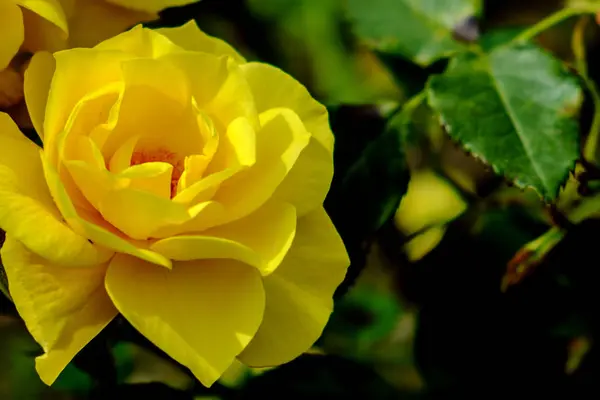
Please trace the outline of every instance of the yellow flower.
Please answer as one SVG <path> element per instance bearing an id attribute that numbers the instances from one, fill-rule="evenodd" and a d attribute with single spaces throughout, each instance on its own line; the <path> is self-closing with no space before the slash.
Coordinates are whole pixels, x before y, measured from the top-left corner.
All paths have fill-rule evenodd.
<path id="1" fill-rule="evenodd" d="M 71 359 L 120 312 L 139 331 L 181 364 L 187 366 L 204 385 L 211 385 L 237 359 L 254 368 L 286 363 L 310 348 L 321 333 L 332 310 L 332 294 L 343 279 L 349 262 L 345 248 L 322 205 L 332 177 L 333 138 L 325 108 L 311 97 L 302 85 L 274 66 L 246 61 L 226 43 L 201 32 L 193 22 L 178 28 L 151 30 L 138 27 L 89 49 L 72 49 L 52 54 L 41 52 L 33 56 L 25 75 L 25 98 L 33 123 L 44 144 L 43 151 L 22 136 L 7 115 L 0 114 L 0 228 L 8 233 L 1 252 L 11 295 L 29 330 L 46 352 L 35 361 L 42 380 L 50 385 Z"/>

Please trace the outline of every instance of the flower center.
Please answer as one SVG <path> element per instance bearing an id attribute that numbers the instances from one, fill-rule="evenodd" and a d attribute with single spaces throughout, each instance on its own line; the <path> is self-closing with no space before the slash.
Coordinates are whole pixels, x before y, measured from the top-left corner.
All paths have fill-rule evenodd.
<path id="1" fill-rule="evenodd" d="M 152 151 L 136 151 L 132 154 L 131 161 L 131 166 L 138 165 L 150 162 L 162 162 L 167 163 L 173 166 L 173 169 L 171 177 L 171 199 L 177 194 L 177 188 L 178 182 L 184 170 L 184 164 L 182 160 L 177 157 L 175 153 L 163 148 Z"/>

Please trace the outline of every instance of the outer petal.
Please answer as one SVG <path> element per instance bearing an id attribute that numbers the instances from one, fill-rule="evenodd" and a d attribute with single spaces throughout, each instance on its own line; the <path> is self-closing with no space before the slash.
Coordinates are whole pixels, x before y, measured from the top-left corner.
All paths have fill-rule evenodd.
<path id="1" fill-rule="evenodd" d="M 256 163 L 250 168 L 234 176 L 224 183 L 215 195 L 214 200 L 221 202 L 228 208 L 228 222 L 244 216 L 255 210 L 268 200 L 292 168 L 301 153 L 307 145 L 310 139 L 310 135 L 305 129 L 297 115 L 289 109 L 272 109 L 260 115 L 262 127 L 256 136 Z"/>
<path id="2" fill-rule="evenodd" d="M 296 207 L 298 215 L 302 216 L 318 207 L 322 205 L 330 188 L 333 175 L 333 162 L 332 155 L 313 137 L 304 149 L 289 172 L 273 194 L 272 198 L 277 200 L 291 203 Z"/>
<path id="3" fill-rule="evenodd" d="M 55 52 L 66 48 L 68 39 L 66 32 L 62 30 L 51 22 L 45 19 L 32 11 L 22 8 L 23 17 L 23 21 L 25 28 L 25 34 L 22 49 L 30 53 L 35 53 L 39 51 L 46 51 Z"/>
<path id="4" fill-rule="evenodd" d="M 24 87 L 25 99 L 28 111 L 34 127 L 39 136 L 43 139 L 45 113 L 50 87 L 56 66 L 55 60 L 51 53 L 47 52 L 37 52 L 31 59 L 29 65 L 25 71 Z"/>
<path id="5" fill-rule="evenodd" d="M 72 7 L 71 14 L 69 20 L 70 27 L 69 43 L 70 47 L 92 47 L 106 39 L 113 37 L 119 34 L 137 23 L 150 21 L 158 17 L 156 14 L 130 9 L 123 8 L 103 0 L 77 0 Z"/>
<path id="6" fill-rule="evenodd" d="M 194 20 L 192 20 L 181 26 L 172 28 L 164 28 L 156 29 L 156 31 L 165 36 L 184 49 L 193 51 L 209 53 L 219 56 L 226 55 L 231 57 L 239 64 L 247 62 L 236 50 L 223 40 L 206 34 L 199 28 Z"/>
<path id="7" fill-rule="evenodd" d="M 19 242 L 8 235 L 1 251 L 2 259 L 9 283 L 9 290 L 16 307 L 31 334 L 42 347 L 45 353 L 36 359 L 36 367 L 41 379 L 50 386 L 75 355 L 111 321 L 118 314 L 102 286 L 107 264 L 90 267 L 78 268 L 66 268 L 54 265 L 30 252 Z"/>
<path id="8" fill-rule="evenodd" d="M 157 267 L 128 256 L 117 255 L 110 265 L 106 279 L 106 288 L 114 303 L 121 313 L 145 336 L 177 361 L 189 368 L 204 385 L 209 386 L 215 382 L 251 340 L 260 324 L 264 307 L 264 295 L 260 275 L 257 270 L 240 263 L 223 261 L 199 261 L 175 264 L 171 271 Z"/>
<path id="9" fill-rule="evenodd" d="M 173 7 L 177 7 L 193 3 L 199 0 L 105 0 L 111 3 L 127 8 L 143 11 L 154 13 L 157 13 L 167 8 Z"/>
<path id="10" fill-rule="evenodd" d="M 263 112 L 271 108 L 288 107 L 296 112 L 312 136 L 310 142 L 274 195 L 275 198 L 292 203 L 297 209 L 299 217 L 303 215 L 322 204 L 329 189 L 333 175 L 333 145 L 334 139 L 329 124 L 327 109 L 311 97 L 305 87 L 284 72 L 272 66 L 260 63 L 248 63 L 240 67 L 252 88 L 258 112 Z"/>
<path id="11" fill-rule="evenodd" d="M 182 53 L 169 55 L 169 59 L 184 71 L 189 77 L 193 95 L 200 109 L 204 110 L 212 119 L 219 131 L 223 132 L 232 121 L 241 116 L 247 118 L 256 130 L 258 126 L 258 117 L 251 88 L 239 66 L 231 57 L 223 56 L 216 56 L 212 54 L 186 51 Z M 202 65 L 202 74 L 198 74 L 198 65 Z M 165 36 L 159 35 L 166 40 Z"/>
<path id="12" fill-rule="evenodd" d="M 51 261 L 63 265 L 94 265 L 108 260 L 113 253 L 106 249 L 93 245 L 62 222 L 60 213 L 54 204 L 49 193 L 40 161 L 39 148 L 22 135 L 14 123 L 7 114 L 0 113 L 0 228 L 8 232 L 16 239 L 21 241 L 31 250 Z M 44 227 L 44 234 L 39 233 L 40 226 Z"/>
<path id="13" fill-rule="evenodd" d="M 135 55 L 138 57 L 151 58 L 155 59 L 171 53 L 184 52 L 186 51 L 171 41 L 166 37 L 158 33 L 151 29 L 144 28 L 140 25 L 137 25 L 131 29 L 116 36 L 106 40 L 95 47 L 96 50 L 116 50 Z"/>
<path id="14" fill-rule="evenodd" d="M 267 275 L 277 268 L 288 251 L 294 238 L 296 227 L 296 213 L 293 206 L 283 203 L 270 203 L 245 218 L 226 225 L 213 228 L 196 235 L 175 236 L 157 241 L 150 248 L 173 260 L 186 261 L 200 259 L 234 259 L 251 265 L 259 269 L 263 275 Z"/>
<path id="15" fill-rule="evenodd" d="M 66 34 L 68 31 L 67 20 L 62 6 L 58 0 L 15 0 L 16 4 L 20 5 L 20 6 L 29 10 L 43 18 L 59 28 Z"/>
<path id="16" fill-rule="evenodd" d="M 321 208 L 306 215 L 298 221 L 296 238 L 288 254 L 276 271 L 264 279 L 266 298 L 265 314 L 262 325 L 250 344 L 238 358 L 249 366 L 261 367 L 278 365 L 290 361 L 309 349 L 321 334 L 333 309 L 333 293 L 344 277 L 349 264 L 349 260 L 343 244 L 325 211 Z"/>
<path id="17" fill-rule="evenodd" d="M 3 69 L 7 67 L 12 59 L 17 53 L 24 39 L 24 29 L 22 13 L 20 8 L 15 3 L 3 1 L 4 2 L 0 2 L 0 26 L 2 30 L 2 38 L 0 42 L 0 69 Z"/>
<path id="18" fill-rule="evenodd" d="M 240 66 L 252 89 L 256 103 L 257 111 L 261 113 L 269 109 L 285 107 L 294 110 L 300 117 L 308 130 L 319 143 L 331 153 L 333 153 L 334 138 L 329 125 L 327 109 L 321 104 L 313 99 L 305 87 L 289 75 L 277 68 L 263 63 L 252 62 Z"/>

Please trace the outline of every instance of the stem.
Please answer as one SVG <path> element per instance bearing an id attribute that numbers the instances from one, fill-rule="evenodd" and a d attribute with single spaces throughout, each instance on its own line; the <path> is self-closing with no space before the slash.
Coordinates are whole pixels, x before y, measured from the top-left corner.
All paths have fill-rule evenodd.
<path id="1" fill-rule="evenodd" d="M 514 42 L 530 41 L 544 31 L 554 26 L 571 17 L 582 14 L 595 13 L 600 11 L 600 4 L 593 4 L 585 3 L 580 5 L 571 7 L 564 8 L 555 13 L 552 14 L 536 24 L 532 26 L 517 36 L 513 41 Z"/>
<path id="2" fill-rule="evenodd" d="M 594 81 L 589 78 L 586 60 L 585 35 L 585 28 L 588 21 L 586 18 L 579 20 L 573 32 L 572 46 L 575 57 L 575 62 L 576 68 L 581 76 L 586 87 L 591 95 L 594 106 L 594 114 L 590 130 L 584 146 L 583 153 L 584 159 L 595 165 L 597 158 L 598 146 L 600 139 L 600 94 Z"/>
<path id="3" fill-rule="evenodd" d="M 596 158 L 600 136 L 600 96 L 596 84 L 589 79 L 585 79 L 586 85 L 591 94 L 594 105 L 594 116 L 588 137 L 584 146 L 583 157 L 592 163 L 596 163 Z"/>
<path id="4" fill-rule="evenodd" d="M 426 98 L 426 91 L 427 90 L 423 89 L 405 102 L 402 107 L 400 113 L 403 115 L 408 116 L 412 115 L 412 113 Z"/>
<path id="5" fill-rule="evenodd" d="M 409 121 L 412 117 L 413 113 L 423 102 L 426 98 L 426 89 L 423 89 L 403 103 L 398 111 L 394 114 L 393 114 L 389 120 L 389 124 L 395 126 L 401 126 Z"/>

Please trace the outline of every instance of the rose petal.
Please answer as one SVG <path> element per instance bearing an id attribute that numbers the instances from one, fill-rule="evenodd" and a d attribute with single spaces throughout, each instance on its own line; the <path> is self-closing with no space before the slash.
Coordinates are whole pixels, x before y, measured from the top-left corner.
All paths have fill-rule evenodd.
<path id="1" fill-rule="evenodd" d="M 109 38 L 113 38 L 132 26 L 138 23 L 154 20 L 158 17 L 156 14 L 120 7 L 103 0 L 76 0 L 73 5 L 69 18 L 69 48 L 84 47 L 92 47 Z"/>
<path id="2" fill-rule="evenodd" d="M 222 184 L 213 199 L 222 203 L 228 211 L 227 221 L 231 221 L 249 214 L 267 201 L 292 168 L 299 156 L 310 140 L 310 135 L 305 129 L 297 115 L 289 109 L 272 109 L 260 115 L 262 128 L 256 134 L 256 163 L 250 168 L 237 174 Z"/>
<path id="3" fill-rule="evenodd" d="M 94 47 L 95 50 L 106 51 L 117 51 L 129 54 L 139 58 L 147 58 L 156 59 L 173 53 L 184 52 L 185 50 L 178 46 L 163 35 L 159 34 L 155 30 L 143 28 L 142 25 L 137 25 L 129 30 L 111 38 L 106 40 Z M 88 1 L 97 1 L 95 0 L 85 0 Z"/>
<path id="4" fill-rule="evenodd" d="M 173 7 L 177 7 L 193 3 L 199 0 L 105 0 L 111 3 L 127 8 L 149 12 L 156 13 L 165 9 Z"/>
<path id="5" fill-rule="evenodd" d="M 115 51 L 99 51 L 88 49 L 72 49 L 68 51 L 55 53 L 56 66 L 48 96 L 44 124 L 44 139 L 45 147 L 49 149 L 57 149 L 57 136 L 63 131 L 71 114 L 78 104 L 87 96 L 97 97 L 104 93 L 114 92 L 114 84 L 122 79 L 121 62 L 135 56 Z M 51 159 L 56 156 L 49 153 Z"/>
<path id="6" fill-rule="evenodd" d="M 218 38 L 208 35 L 202 31 L 193 19 L 181 26 L 170 28 L 162 28 L 155 30 L 159 33 L 167 37 L 174 43 L 187 50 L 212 54 L 218 56 L 226 55 L 232 57 L 236 62 L 241 64 L 247 61 L 232 47 L 224 41 Z"/>
<path id="7" fill-rule="evenodd" d="M 333 175 L 333 159 L 332 154 L 325 149 L 313 136 L 309 143 L 304 149 L 293 166 L 284 179 L 274 192 L 272 198 L 280 201 L 287 202 L 294 205 L 297 210 L 298 216 L 302 216 L 322 205 L 330 188 Z"/>
<path id="8" fill-rule="evenodd" d="M 24 29 L 22 13 L 20 8 L 15 4 L 11 2 L 7 2 L 3 1 L 0 5 L 0 25 L 2 28 L 2 40 L 0 46 L 0 69 L 6 68 L 17 53 L 24 39 Z"/>
<path id="9" fill-rule="evenodd" d="M 16 4 L 33 12 L 43 18 L 62 30 L 66 36 L 68 30 L 68 26 L 65 14 L 62 6 L 58 0 L 15 0 Z"/>
<path id="10" fill-rule="evenodd" d="M 252 90 L 258 112 L 261 113 L 272 108 L 286 107 L 294 110 L 303 122 L 308 130 L 317 141 L 331 153 L 333 153 L 334 138 L 329 125 L 327 109 L 313 98 L 304 86 L 289 75 L 276 67 L 262 63 L 252 62 L 239 66 Z"/>
<path id="11" fill-rule="evenodd" d="M 117 312 L 106 293 L 103 284 L 107 264 L 77 268 L 67 268 L 52 264 L 29 251 L 9 234 L 0 252 L 8 280 L 10 294 L 20 315 L 33 337 L 42 347 L 45 353 L 36 359 L 36 367 L 42 381 L 49 385 L 54 382 L 60 373 L 80 350 L 88 343 L 116 316 Z"/>
<path id="12" fill-rule="evenodd" d="M 266 296 L 266 306 L 263 321 L 259 330 L 250 344 L 238 358 L 248 366 L 261 367 L 279 365 L 290 361 L 309 349 L 320 336 L 333 309 L 333 293 L 344 278 L 349 262 L 343 243 L 324 210 L 320 208 L 308 214 L 299 220 L 295 239 L 290 250 L 276 271 L 263 279 Z"/>
<path id="13" fill-rule="evenodd" d="M 216 126 L 218 131 L 223 132 L 232 121 L 239 117 L 245 117 L 256 130 L 258 126 L 258 117 L 252 92 L 240 67 L 232 58 L 224 56 L 219 57 L 206 53 L 184 52 L 186 53 L 174 53 L 168 56 L 169 60 L 176 64 L 189 77 L 193 95 L 199 108 L 206 112 L 212 119 Z M 198 65 L 202 65 L 202 73 L 198 74 Z"/>
<path id="14" fill-rule="evenodd" d="M 129 254 L 152 263 L 163 266 L 167 268 L 171 268 L 172 264 L 170 260 L 159 254 L 143 247 L 143 243 L 132 241 L 120 236 L 117 232 L 112 231 L 107 227 L 101 225 L 104 220 L 94 220 L 92 215 L 87 215 L 84 217 L 80 215 L 84 210 L 76 210 L 60 179 L 56 170 L 48 161 L 46 157 L 42 157 L 42 163 L 46 180 L 49 189 L 55 202 L 63 217 L 74 230 L 90 240 L 94 243 L 101 245 L 116 252 Z"/>
<path id="15" fill-rule="evenodd" d="M 8 232 L 16 239 L 22 242 L 31 250 L 53 262 L 62 265 L 93 265 L 104 262 L 112 256 L 112 252 L 89 243 L 86 238 L 79 235 L 61 221 L 61 216 L 49 193 L 40 161 L 40 149 L 26 138 L 22 134 L 8 115 L 0 112 L 0 228 Z M 44 234 L 40 234 L 40 226 L 44 227 Z"/>
<path id="16" fill-rule="evenodd" d="M 108 193 L 100 203 L 99 211 L 106 220 L 129 237 L 138 240 L 145 240 L 151 237 L 154 232 L 164 226 L 177 225 L 187 222 L 190 218 L 186 208 L 182 205 L 147 192 L 130 188 L 112 190 Z"/>
<path id="17" fill-rule="evenodd" d="M 296 229 L 296 213 L 293 207 L 284 203 L 269 203 L 249 216 L 232 223 L 207 230 L 201 234 L 193 235 L 175 236 L 157 241 L 150 248 L 173 260 L 184 261 L 199 259 L 231 259 L 240 261 L 258 268 L 263 275 L 267 275 L 273 272 L 279 265 L 287 253 L 292 243 Z"/>
<path id="18" fill-rule="evenodd" d="M 49 52 L 39 52 L 34 54 L 25 72 L 24 79 L 24 87 L 25 99 L 28 111 L 34 127 L 39 137 L 43 140 L 45 114 L 49 91 L 56 65 L 54 57 Z"/>
<path id="19" fill-rule="evenodd" d="M 247 346 L 260 324 L 264 307 L 264 295 L 260 275 L 256 269 L 234 261 L 212 260 L 175 263 L 173 270 L 158 268 L 134 258 L 118 254 L 110 264 L 106 280 L 106 288 L 116 307 L 136 329 L 175 360 L 187 367 L 206 386 L 212 385 L 231 364 L 237 355 Z"/>

